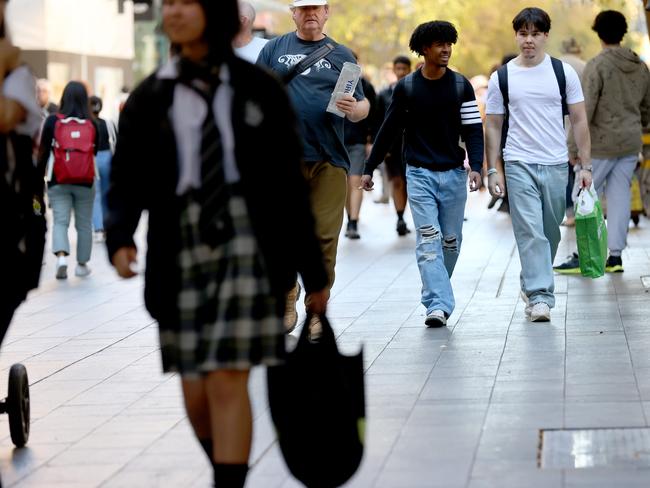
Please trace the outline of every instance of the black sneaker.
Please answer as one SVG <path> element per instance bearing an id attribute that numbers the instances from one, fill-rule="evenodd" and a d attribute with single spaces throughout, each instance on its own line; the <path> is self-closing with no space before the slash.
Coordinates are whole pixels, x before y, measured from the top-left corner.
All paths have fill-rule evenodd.
<path id="1" fill-rule="evenodd" d="M 622 258 L 619 256 L 612 256 L 610 255 L 606 262 L 605 268 L 606 272 L 612 273 L 621 272 L 625 272 L 622 264 Z"/>
<path id="2" fill-rule="evenodd" d="M 347 238 L 354 239 L 359 239 L 360 237 L 359 233 L 358 232 L 356 223 L 348 222 L 346 231 L 345 235 Z"/>
<path id="3" fill-rule="evenodd" d="M 556 272 L 562 274 L 580 274 L 580 267 L 579 258 L 578 254 L 574 252 L 571 256 L 568 257 L 567 261 L 558 266 L 554 266 L 553 269 Z"/>
<path id="4" fill-rule="evenodd" d="M 399 236 L 404 236 L 411 232 L 408 228 L 405 221 L 401 219 L 399 219 L 397 223 L 396 230 Z"/>

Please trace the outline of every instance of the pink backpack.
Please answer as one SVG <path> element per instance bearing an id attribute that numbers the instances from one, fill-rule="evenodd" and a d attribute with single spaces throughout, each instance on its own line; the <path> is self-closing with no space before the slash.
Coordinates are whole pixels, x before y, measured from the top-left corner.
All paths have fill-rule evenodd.
<path id="1" fill-rule="evenodd" d="M 94 145 L 95 139 L 95 128 L 90 120 L 71 117 L 66 117 L 59 113 L 55 124 L 53 145 L 54 163 L 54 175 L 58 184 L 93 184 L 95 176 Z"/>

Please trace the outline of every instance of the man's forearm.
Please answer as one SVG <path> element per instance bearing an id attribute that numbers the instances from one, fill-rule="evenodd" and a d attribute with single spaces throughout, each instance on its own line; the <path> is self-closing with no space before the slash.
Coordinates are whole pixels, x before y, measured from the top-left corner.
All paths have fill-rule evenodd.
<path id="1" fill-rule="evenodd" d="M 586 118 L 576 122 L 576 123 L 572 125 L 575 142 L 578 149 L 578 154 L 580 161 L 583 166 L 589 166 L 591 159 L 591 147 L 589 130 Z"/>
<path id="2" fill-rule="evenodd" d="M 496 126 L 493 124 L 488 124 L 486 127 L 486 153 L 488 168 L 496 168 L 499 159 L 501 135 L 502 131 L 501 127 Z"/>

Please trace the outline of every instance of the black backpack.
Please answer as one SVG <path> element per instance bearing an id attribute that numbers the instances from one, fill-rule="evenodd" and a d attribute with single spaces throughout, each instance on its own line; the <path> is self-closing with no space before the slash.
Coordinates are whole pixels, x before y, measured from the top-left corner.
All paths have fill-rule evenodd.
<path id="1" fill-rule="evenodd" d="M 508 75 L 507 64 L 503 64 L 497 71 L 499 88 L 503 98 L 505 111 L 502 129 L 501 146 L 502 152 L 505 147 L 509 125 L 509 104 Z M 566 91 L 566 78 L 562 61 L 551 56 L 551 61 L 554 73 L 557 80 L 561 96 L 563 123 L 564 125 L 564 117 L 569 114 Z"/>

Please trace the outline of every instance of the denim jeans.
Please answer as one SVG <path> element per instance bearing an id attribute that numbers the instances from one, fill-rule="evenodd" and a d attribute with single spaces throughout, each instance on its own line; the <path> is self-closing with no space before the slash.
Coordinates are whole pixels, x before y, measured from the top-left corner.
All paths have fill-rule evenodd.
<path id="1" fill-rule="evenodd" d="M 459 255 L 462 239 L 462 230 L 467 192 L 467 172 L 462 168 L 439 172 L 423 168 L 408 166 L 406 172 L 408 198 L 416 230 L 416 257 L 422 281 L 422 293 L 421 302 L 426 308 L 428 314 L 435 310 L 441 310 L 449 316 L 454 310 L 455 302 L 450 280 Z"/>
<path id="2" fill-rule="evenodd" d="M 90 259 L 92 247 L 92 215 L 95 192 L 94 186 L 90 188 L 78 185 L 58 184 L 48 188 L 48 196 L 53 212 L 53 226 L 52 243 L 54 255 L 61 251 L 70 255 L 70 248 L 68 236 L 68 230 L 72 210 L 74 210 L 75 218 L 75 227 L 77 231 L 77 253 L 76 258 L 79 263 L 87 263 Z"/>
<path id="3" fill-rule="evenodd" d="M 564 217 L 566 206 L 566 190 L 568 175 L 567 164 L 551 165 L 543 165 L 518 161 L 506 161 L 505 168 L 513 230 L 519 253 L 522 270 L 520 276 L 521 288 L 528 298 L 531 304 L 543 302 L 552 308 L 555 304 L 554 289 L 554 279 L 552 266 L 561 237 L 560 225 Z"/>
<path id="4" fill-rule="evenodd" d="M 95 232 L 104 230 L 104 216 L 107 210 L 107 206 L 106 197 L 110 181 L 110 171 L 112 155 L 111 150 L 105 150 L 97 152 L 96 159 L 96 163 L 99 174 L 99 179 L 95 184 L 96 189 L 93 207 L 93 228 Z"/>
<path id="5" fill-rule="evenodd" d="M 604 192 L 606 197 L 607 211 L 608 246 L 611 255 L 620 256 L 622 251 L 626 248 L 631 206 L 631 181 L 637 164 L 638 154 L 634 154 L 623 157 L 606 159 L 592 158 L 594 188 L 599 193 Z"/>

